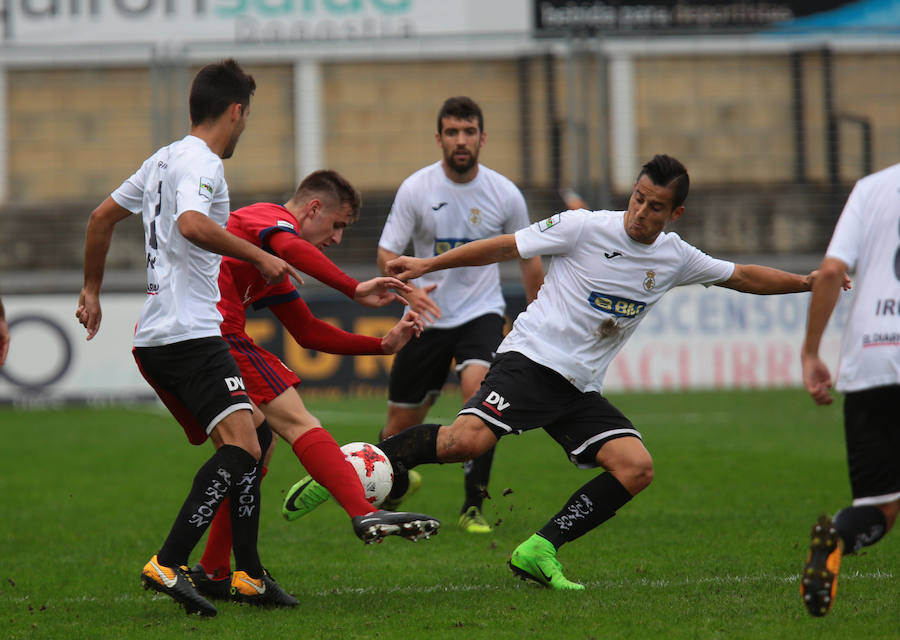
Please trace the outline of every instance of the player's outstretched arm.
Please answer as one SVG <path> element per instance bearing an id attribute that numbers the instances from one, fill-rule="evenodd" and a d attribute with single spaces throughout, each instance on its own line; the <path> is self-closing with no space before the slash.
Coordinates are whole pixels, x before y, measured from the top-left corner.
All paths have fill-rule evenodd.
<path id="1" fill-rule="evenodd" d="M 87 340 L 91 340 L 99 331 L 102 315 L 99 297 L 104 274 L 106 258 L 116 224 L 131 215 L 130 211 L 121 206 L 108 196 L 90 215 L 86 231 L 83 286 L 81 290 L 75 316 L 87 330 Z"/>
<path id="2" fill-rule="evenodd" d="M 808 275 L 804 276 L 761 265 L 746 265 L 736 264 L 732 277 L 716 285 L 742 292 L 765 295 L 792 293 L 810 291 L 819 275 L 819 270 L 815 270 Z M 845 275 L 841 282 L 844 289 L 849 289 L 851 285 L 850 279 Z"/>
<path id="3" fill-rule="evenodd" d="M 428 258 L 413 258 L 406 256 L 401 256 L 388 262 L 385 266 L 385 272 L 405 281 L 434 271 L 464 266 L 478 266 L 496 263 L 520 257 L 517 248 L 514 234 L 505 234 L 490 238 L 474 241 L 458 247 L 440 255 Z"/>

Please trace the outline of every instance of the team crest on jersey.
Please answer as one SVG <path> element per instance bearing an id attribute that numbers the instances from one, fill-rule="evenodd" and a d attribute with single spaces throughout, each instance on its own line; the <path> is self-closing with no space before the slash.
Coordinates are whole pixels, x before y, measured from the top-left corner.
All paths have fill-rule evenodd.
<path id="1" fill-rule="evenodd" d="M 643 282 L 643 288 L 648 292 L 652 290 L 655 286 L 655 271 L 649 269 L 646 273 L 646 277 Z"/>
<path id="2" fill-rule="evenodd" d="M 471 208 L 470 211 L 469 220 L 471 224 L 475 225 L 479 224 L 480 220 L 481 212 L 478 208 Z"/>
<path id="3" fill-rule="evenodd" d="M 285 220 L 278 220 L 276 223 L 277 228 L 286 229 L 291 231 L 295 231 L 295 228 L 293 224 Z"/>
<path id="4" fill-rule="evenodd" d="M 561 214 L 557 213 L 550 217 L 538 222 L 537 224 L 540 231 L 543 232 L 547 230 L 560 224 L 561 220 Z"/>
<path id="5" fill-rule="evenodd" d="M 199 187 L 199 195 L 201 195 L 211 199 L 213 195 L 214 191 L 214 182 L 211 178 L 201 177 Z"/>

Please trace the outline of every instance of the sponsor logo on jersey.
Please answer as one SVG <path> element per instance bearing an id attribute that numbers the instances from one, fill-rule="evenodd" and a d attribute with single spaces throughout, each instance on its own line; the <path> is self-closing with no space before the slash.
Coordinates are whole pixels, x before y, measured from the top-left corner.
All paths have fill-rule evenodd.
<path id="1" fill-rule="evenodd" d="M 472 239 L 466 238 L 436 238 L 434 245 L 434 255 L 440 255 L 452 249 L 472 241 Z"/>
<path id="2" fill-rule="evenodd" d="M 609 252 L 604 252 L 604 256 L 608 259 L 612 259 L 619 256 L 622 256 L 621 252 L 615 251 L 611 253 Z"/>
<path id="3" fill-rule="evenodd" d="M 295 227 L 291 222 L 284 220 L 278 220 L 275 225 L 280 228 L 287 229 L 291 231 L 295 231 Z"/>
<path id="4" fill-rule="evenodd" d="M 540 221 L 536 223 L 540 231 L 543 232 L 551 228 L 556 226 L 561 223 L 561 214 L 557 213 L 550 217 Z"/>
<path id="5" fill-rule="evenodd" d="M 505 400 L 501 395 L 494 391 L 491 391 L 482 403 L 486 407 L 498 416 L 502 416 L 503 411 L 510 406 L 510 403 Z"/>
<path id="6" fill-rule="evenodd" d="M 436 205 L 431 206 L 432 210 L 437 211 L 439 210 L 448 204 L 448 202 L 444 201 L 442 201 Z"/>
<path id="7" fill-rule="evenodd" d="M 208 198 L 212 198 L 214 191 L 214 183 L 213 179 L 205 177 L 201 177 L 199 187 L 199 194 Z"/>
<path id="8" fill-rule="evenodd" d="M 479 209 L 475 208 L 471 208 L 470 213 L 469 220 L 471 224 L 476 225 L 480 223 L 480 217 L 481 213 Z"/>
<path id="9" fill-rule="evenodd" d="M 611 295 L 598 292 L 591 292 L 588 298 L 589 304 L 596 309 L 618 317 L 634 317 L 643 312 L 646 307 L 646 303 L 631 300 Z"/>
<path id="10" fill-rule="evenodd" d="M 646 276 L 643 282 L 643 288 L 648 292 L 652 290 L 655 286 L 655 271 L 651 270 L 646 271 Z"/>

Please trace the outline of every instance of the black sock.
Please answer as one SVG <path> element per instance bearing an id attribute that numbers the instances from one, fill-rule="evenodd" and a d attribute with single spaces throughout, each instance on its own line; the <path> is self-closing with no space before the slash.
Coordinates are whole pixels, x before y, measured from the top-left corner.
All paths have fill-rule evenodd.
<path id="1" fill-rule="evenodd" d="M 260 486 L 265 455 L 273 439 L 273 433 L 265 420 L 255 429 L 263 456 L 251 471 L 243 475 L 229 493 L 230 513 L 232 527 L 233 549 L 235 560 L 235 569 L 245 571 L 251 578 L 260 578 L 262 574 L 262 567 L 258 552 L 258 537 L 261 502 L 261 491 Z"/>
<path id="2" fill-rule="evenodd" d="M 408 470 L 420 464 L 437 463 L 436 443 L 439 424 L 420 424 L 407 429 L 378 443 L 378 447 L 387 455 L 391 462 L 394 470 L 394 482 L 388 498 L 396 498 L 405 494 L 409 486 Z"/>
<path id="3" fill-rule="evenodd" d="M 833 518 L 833 523 L 844 543 L 844 554 L 855 553 L 864 547 L 874 544 L 886 534 L 887 524 L 884 514 L 879 507 L 869 505 L 854 507 L 847 507 L 839 511 Z"/>
<path id="4" fill-rule="evenodd" d="M 464 463 L 464 480 L 465 502 L 460 513 L 464 513 L 468 508 L 474 506 L 480 510 L 485 497 L 490 498 L 487 490 L 495 450 L 493 446 L 479 457 Z"/>
<path id="5" fill-rule="evenodd" d="M 194 478 L 192 487 L 162 547 L 158 553 L 158 561 L 164 566 L 179 566 L 187 564 L 190 552 L 196 545 L 208 527 L 217 510 L 233 485 L 244 473 L 255 466 L 256 460 L 251 454 L 239 447 L 231 445 L 223 445 L 200 468 Z"/>
<path id="6" fill-rule="evenodd" d="M 563 509 L 548 521 L 538 534 L 552 543 L 557 549 L 565 543 L 572 541 L 596 527 L 615 515 L 616 511 L 627 503 L 633 497 L 610 472 L 604 472 L 584 485 L 571 496 Z"/>

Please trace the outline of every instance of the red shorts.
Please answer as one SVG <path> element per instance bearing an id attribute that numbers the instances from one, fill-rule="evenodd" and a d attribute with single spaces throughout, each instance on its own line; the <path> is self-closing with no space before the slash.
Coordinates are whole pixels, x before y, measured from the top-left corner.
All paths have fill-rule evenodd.
<path id="1" fill-rule="evenodd" d="M 289 388 L 298 386 L 302 380 L 276 356 L 256 345 L 246 333 L 233 333 L 223 335 L 240 370 L 249 396 L 256 405 L 267 404 Z"/>

